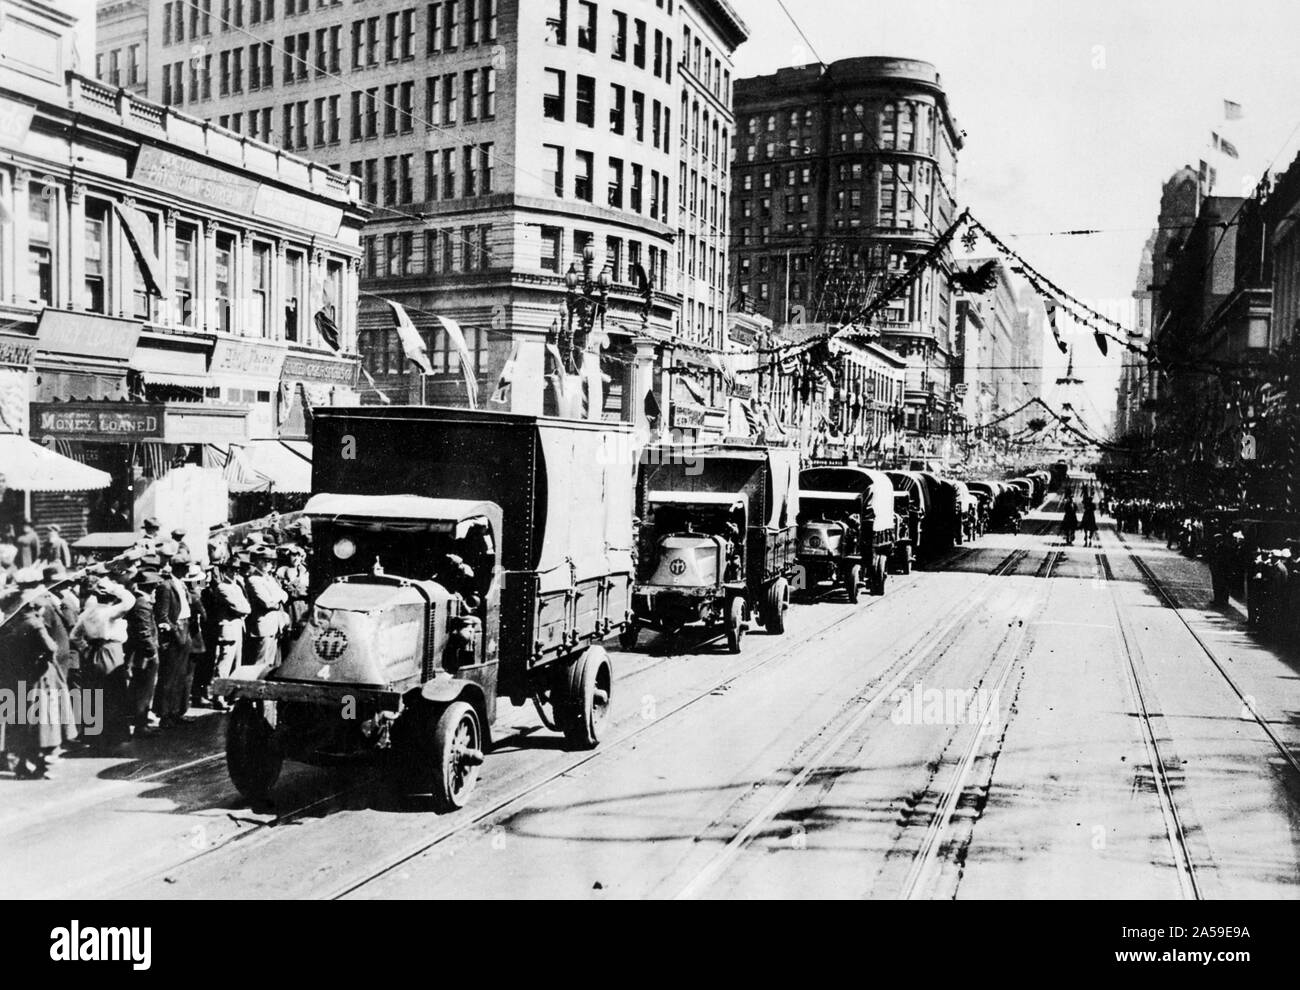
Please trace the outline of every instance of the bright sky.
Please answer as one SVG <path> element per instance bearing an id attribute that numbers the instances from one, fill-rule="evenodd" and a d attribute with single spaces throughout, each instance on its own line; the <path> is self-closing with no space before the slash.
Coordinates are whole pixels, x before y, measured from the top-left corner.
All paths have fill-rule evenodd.
<path id="1" fill-rule="evenodd" d="M 785 0 L 822 61 L 865 55 L 912 57 L 935 63 L 967 143 L 958 161 L 958 200 L 1056 283 L 1105 312 L 1133 291 L 1142 247 L 1156 220 L 1162 183 L 1177 169 L 1209 155 L 1210 131 L 1217 130 L 1240 149 L 1240 163 L 1220 159 L 1219 194 L 1240 195 L 1271 161 L 1276 173 L 1289 166 L 1300 144 L 1300 60 L 1296 57 L 1300 5 L 1293 0 L 914 0 L 886 4 L 870 0 Z M 730 0 L 751 29 L 751 38 L 737 53 L 738 77 L 767 73 L 785 65 L 815 63 L 775 0 Z M 1091 346 L 1081 349 L 1075 367 L 1104 411 L 1113 409 L 1118 347 L 1108 362 Z M 1047 231 L 1100 227 L 1108 233 L 1084 237 L 1042 236 Z M 1245 119 L 1223 123 L 1223 99 L 1242 104 Z"/>

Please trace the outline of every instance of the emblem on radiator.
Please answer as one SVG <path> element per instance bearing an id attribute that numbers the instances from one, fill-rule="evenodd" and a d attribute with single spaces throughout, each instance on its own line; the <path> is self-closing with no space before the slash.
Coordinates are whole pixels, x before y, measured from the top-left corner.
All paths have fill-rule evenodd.
<path id="1" fill-rule="evenodd" d="M 345 633 L 337 628 L 329 627 L 315 641 L 314 646 L 316 653 L 324 663 L 329 664 L 339 659 L 348 647 L 348 639 Z"/>
<path id="2" fill-rule="evenodd" d="M 669 569 L 672 575 L 679 576 L 685 573 L 686 569 L 686 564 L 684 560 L 680 558 L 676 558 L 670 562 Z"/>

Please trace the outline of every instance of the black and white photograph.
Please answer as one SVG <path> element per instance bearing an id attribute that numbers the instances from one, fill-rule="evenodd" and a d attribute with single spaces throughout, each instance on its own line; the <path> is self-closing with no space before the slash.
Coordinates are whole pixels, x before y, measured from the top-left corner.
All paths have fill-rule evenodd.
<path id="1" fill-rule="evenodd" d="M 1300 15 L 1290 0 L 908 0 L 0 0 L 0 897 L 13 901 L 145 903 L 159 918 L 204 901 L 1265 901 L 1300 897 Z M 1194 926 L 1147 909 L 1101 929 L 1094 950 L 1119 968 L 1173 961 L 1229 973 L 1252 960 L 1250 925 L 1219 910 Z M 136 960 L 148 952 L 69 911 L 34 951 L 55 961 Z"/>

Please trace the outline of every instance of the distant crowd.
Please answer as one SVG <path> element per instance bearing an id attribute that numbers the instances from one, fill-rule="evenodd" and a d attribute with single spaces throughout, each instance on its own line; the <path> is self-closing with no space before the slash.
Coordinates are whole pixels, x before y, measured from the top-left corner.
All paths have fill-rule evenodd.
<path id="1" fill-rule="evenodd" d="M 60 753 L 85 746 L 107 751 L 187 723 L 190 707 L 227 708 L 213 685 L 246 664 L 278 664 L 282 646 L 306 620 L 309 577 L 307 562 L 312 533 L 306 519 L 285 526 L 274 514 L 263 526 L 236 540 L 217 538 L 206 543 L 206 564 L 194 551 L 183 528 L 164 536 L 156 519 L 146 519 L 136 545 L 117 559 L 73 570 L 73 552 L 55 524 L 42 539 L 30 521 L 0 537 L 0 696 L 25 702 L 17 718 L 11 709 L 0 722 L 0 769 L 29 780 L 48 777 Z M 89 691 L 102 701 L 92 726 L 79 700 Z"/>

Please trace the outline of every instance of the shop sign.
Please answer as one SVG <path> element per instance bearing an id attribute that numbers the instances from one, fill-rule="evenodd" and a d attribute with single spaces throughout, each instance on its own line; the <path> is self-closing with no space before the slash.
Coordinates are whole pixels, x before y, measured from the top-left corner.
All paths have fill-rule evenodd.
<path id="1" fill-rule="evenodd" d="M 287 354 L 284 359 L 281 375 L 285 381 L 311 381 L 342 385 L 350 388 L 355 386 L 358 370 L 358 363 L 354 361 L 341 361 L 317 358 L 294 354 Z"/>
<path id="2" fill-rule="evenodd" d="M 163 438 L 164 419 L 162 406 L 153 404 L 77 403 L 31 403 L 32 435 L 45 435 L 84 439 L 134 441 Z"/>
<path id="3" fill-rule="evenodd" d="M 705 411 L 704 407 L 685 405 L 677 403 L 673 405 L 672 416 L 672 427 L 677 428 L 683 428 L 696 429 L 702 427 L 705 421 Z"/>
<path id="4" fill-rule="evenodd" d="M 34 113 L 34 106 L 0 98 L 0 145 L 21 148 L 26 141 Z"/>
<path id="5" fill-rule="evenodd" d="M 26 369 L 30 366 L 38 345 L 36 338 L 25 336 L 0 334 L 0 365 L 7 365 Z"/>
<path id="6" fill-rule="evenodd" d="M 284 348 L 278 346 L 243 340 L 221 337 L 216 342 L 209 371 L 213 375 L 240 375 L 264 379 L 279 379 L 285 356 Z"/>
<path id="7" fill-rule="evenodd" d="M 752 398 L 753 391 L 753 387 L 751 383 L 738 381 L 732 387 L 732 395 L 736 398 L 746 400 Z"/>
<path id="8" fill-rule="evenodd" d="M 129 360 L 136 350 L 141 330 L 140 322 L 95 314 L 71 312 L 48 307 L 42 311 L 38 324 L 37 345 L 41 351 L 89 357 L 99 360 Z"/>
<path id="9" fill-rule="evenodd" d="M 139 184 L 167 190 L 193 200 L 245 215 L 252 213 L 257 197 L 259 184 L 202 161 L 175 154 L 153 146 L 143 146 L 139 152 L 132 178 Z"/>

